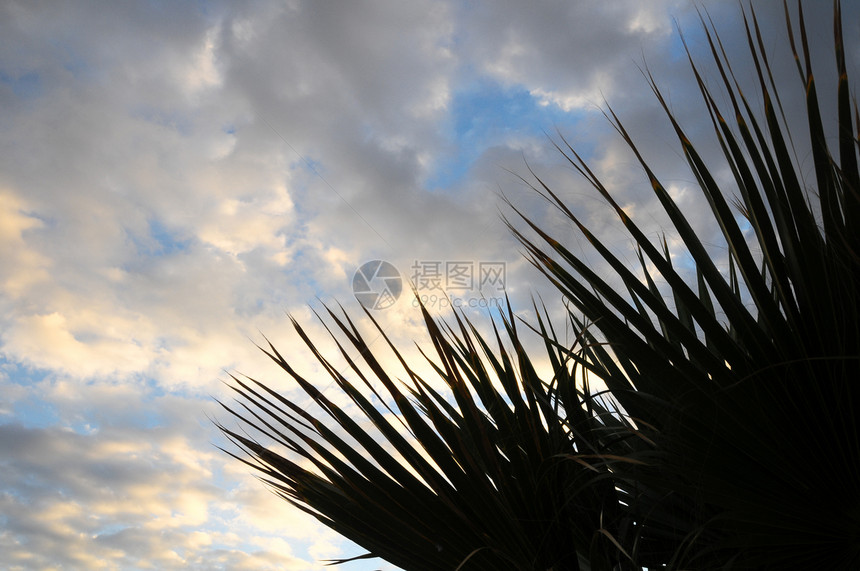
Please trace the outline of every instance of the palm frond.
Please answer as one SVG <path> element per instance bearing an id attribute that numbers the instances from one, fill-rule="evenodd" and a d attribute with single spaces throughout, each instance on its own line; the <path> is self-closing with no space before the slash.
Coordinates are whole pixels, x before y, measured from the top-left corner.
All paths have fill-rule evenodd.
<path id="1" fill-rule="evenodd" d="M 578 553 L 589 553 L 595 568 L 610 569 L 618 557 L 609 537 L 616 533 L 615 490 L 606 475 L 600 448 L 580 454 L 573 443 L 576 431 L 589 430 L 589 420 L 582 407 L 585 394 L 576 389 L 576 371 L 568 355 L 576 349 L 546 342 L 547 357 L 552 363 L 555 377 L 548 383 L 540 378 L 523 345 L 512 314 L 502 315 L 502 331 L 496 330 L 493 342 L 483 337 L 464 317 L 456 315 L 456 326 L 447 327 L 423 312 L 435 355 L 427 358 L 455 400 L 454 405 L 412 369 L 389 341 L 389 349 L 402 366 L 408 381 L 402 384 L 388 375 L 348 316 L 329 311 L 333 337 L 348 363 L 351 381 L 320 354 L 299 324 L 294 322 L 296 330 L 333 380 L 371 427 L 352 419 L 357 412 L 334 403 L 289 365 L 271 344 L 264 350 L 321 409 L 315 416 L 257 381 L 233 377 L 233 386 L 239 396 L 239 406 L 224 406 L 243 423 L 257 430 L 255 439 L 221 425 L 222 430 L 254 460 L 248 461 L 283 498 L 369 550 L 372 554 L 408 569 L 449 569 L 550 568 L 578 568 Z M 395 422 L 382 413 L 361 388 L 366 388 L 398 416 Z M 380 335 L 386 335 L 370 314 L 366 314 Z M 591 411 L 605 413 L 597 403 L 590 403 Z M 540 329 L 546 334 L 546 319 L 538 319 Z M 504 349 L 503 335 L 513 349 Z M 362 361 L 353 361 L 351 353 L 359 354 Z M 402 420 L 406 434 L 396 425 Z M 350 352 L 340 339 L 352 345 Z"/>
<path id="2" fill-rule="evenodd" d="M 572 148 L 563 149 L 571 163 L 615 209 L 637 245 L 645 276 L 644 284 L 594 238 L 558 196 L 537 179 L 542 192 L 564 211 L 628 288 L 625 298 L 567 249 L 520 215 L 537 239 L 510 225 L 537 265 L 596 326 L 617 364 L 597 370 L 627 413 L 648 420 L 656 428 L 657 480 L 620 464 L 634 481 L 653 483 L 685 499 L 693 518 L 683 524 L 692 534 L 677 551 L 671 566 L 709 567 L 731 561 L 735 567 L 822 566 L 836 569 L 860 562 L 858 515 L 858 422 L 855 412 L 860 371 L 857 317 L 860 267 L 857 262 L 857 143 L 851 114 L 838 2 L 835 7 L 838 84 L 839 162 L 829 148 L 821 121 L 803 15 L 799 9 L 800 54 L 788 19 L 791 44 L 806 94 L 809 139 L 814 158 L 816 190 L 808 193 L 789 152 L 788 125 L 772 103 L 773 81 L 754 10 L 745 19 L 749 47 L 755 61 L 764 105 L 763 126 L 736 82 L 717 34 L 706 27 L 708 41 L 732 106 L 730 115 L 724 114 L 701 77 L 691 56 L 690 63 L 739 194 L 740 211 L 753 231 L 762 258 L 758 261 L 722 188 L 673 115 L 653 78 L 648 81 L 674 129 L 689 166 L 722 232 L 729 253 L 730 275 L 721 273 L 688 220 L 647 164 L 616 114 L 610 108 L 608 117 L 641 165 L 695 265 L 698 293 L 673 269 L 669 257 L 632 222 Z M 670 284 L 675 307 L 665 304 L 653 284 L 657 278 Z M 646 261 L 654 266 L 657 277 L 649 275 Z M 736 132 L 724 117 L 734 115 Z M 656 408 L 643 393 L 660 400 Z"/>
<path id="3" fill-rule="evenodd" d="M 395 379 L 346 314 L 328 310 L 324 320 L 349 371 L 341 374 L 294 320 L 296 331 L 349 403 L 340 406 L 294 369 L 270 343 L 264 349 L 314 404 L 313 413 L 254 379 L 232 378 L 238 401 L 225 407 L 252 435 L 218 425 L 245 454 L 230 453 L 258 471 L 281 497 L 378 556 L 406 569 L 567 569 L 857 568 L 860 564 L 860 441 L 856 403 L 860 402 L 860 169 L 860 120 L 847 77 L 839 1 L 834 4 L 837 134 L 834 150 L 826 136 L 801 6 L 797 9 L 797 36 L 786 4 L 789 51 L 797 64 L 808 122 L 805 134 L 792 129 L 777 86 L 754 9 L 744 11 L 744 24 L 763 105 L 759 114 L 743 92 L 715 28 L 706 16 L 700 17 L 728 107 L 723 109 L 688 50 L 689 63 L 722 154 L 717 160 L 700 155 L 648 71 L 645 78 L 674 131 L 688 166 L 724 238 L 726 263 L 716 260 L 611 107 L 605 114 L 642 169 L 694 268 L 675 268 L 667 239 L 654 243 L 613 197 L 594 171 L 562 136 L 555 146 L 615 212 L 635 244 L 639 268 L 629 268 L 534 171 L 526 182 L 568 220 L 606 264 L 610 275 L 602 274 L 512 204 L 508 225 L 530 260 L 569 302 L 568 322 L 578 334 L 572 346 L 560 341 L 545 305 L 534 303 L 535 323 L 519 322 L 508 308 L 486 336 L 461 313 L 448 325 L 422 309 L 433 352 L 424 354 L 435 378 L 419 376 L 369 313 L 365 314 L 402 370 L 403 381 Z M 794 146 L 806 137 L 813 154 L 814 186 L 800 176 Z M 544 342 L 541 356 L 526 351 L 532 334 Z M 733 176 L 730 189 L 714 173 L 726 164 Z"/>

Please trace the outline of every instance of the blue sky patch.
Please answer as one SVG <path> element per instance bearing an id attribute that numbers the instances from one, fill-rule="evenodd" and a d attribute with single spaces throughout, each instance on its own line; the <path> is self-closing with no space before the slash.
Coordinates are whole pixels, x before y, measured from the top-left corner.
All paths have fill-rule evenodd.
<path id="1" fill-rule="evenodd" d="M 425 184 L 431 190 L 448 188 L 463 178 L 473 164 L 486 149 L 503 142 L 511 135 L 519 137 L 542 137 L 544 133 L 553 134 L 557 127 L 565 130 L 581 116 L 574 112 L 566 112 L 556 105 L 542 103 L 522 86 L 504 86 L 494 81 L 482 80 L 454 95 L 446 132 L 451 141 L 451 151 L 439 160 Z"/>
<path id="2" fill-rule="evenodd" d="M 11 416 L 18 423 L 28 428 L 53 426 L 59 421 L 59 414 L 55 406 L 41 399 L 38 394 L 28 393 L 25 397 L 12 403 Z M 9 360 L 0 353 L 0 377 L 5 376 L 14 384 L 26 387 L 33 387 L 46 381 L 49 374 L 47 370 L 28 367 Z M 6 415 L 0 414 L 0 423 L 5 423 L 9 421 Z"/>
<path id="3" fill-rule="evenodd" d="M 130 111 L 130 115 L 134 118 L 173 130 L 183 136 L 189 136 L 193 131 L 193 120 L 187 115 L 175 110 L 163 109 L 150 105 L 145 104 L 136 106 Z"/>
<path id="4" fill-rule="evenodd" d="M 150 217 L 147 221 L 148 227 L 146 236 L 127 230 L 126 233 L 127 237 L 136 250 L 138 257 L 158 257 L 167 256 L 181 252 L 187 251 L 191 243 L 190 239 L 180 237 L 178 233 L 171 231 L 160 219 Z"/>
<path id="5" fill-rule="evenodd" d="M 38 97 L 43 91 L 43 85 L 41 77 L 37 72 L 30 72 L 15 76 L 0 71 L 0 83 L 8 85 L 16 96 L 25 99 Z"/>
<path id="6" fill-rule="evenodd" d="M 170 232 L 166 226 L 159 219 L 152 219 L 148 220 L 150 236 L 158 243 L 158 248 L 154 253 L 158 255 L 168 255 L 188 249 L 189 240 L 182 240 L 178 239 L 175 233 Z"/>

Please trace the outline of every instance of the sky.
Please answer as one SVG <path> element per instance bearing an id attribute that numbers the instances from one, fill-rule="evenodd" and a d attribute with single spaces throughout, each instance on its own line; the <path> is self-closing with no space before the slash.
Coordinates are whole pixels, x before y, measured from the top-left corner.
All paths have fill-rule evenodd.
<path id="1" fill-rule="evenodd" d="M 615 252 L 635 262 L 630 239 L 620 233 L 611 213 L 553 146 L 563 137 L 587 159 L 631 215 L 654 236 L 674 237 L 644 177 L 602 113 L 611 104 L 674 197 L 719 256 L 721 245 L 700 194 L 642 72 L 649 70 L 693 142 L 712 158 L 719 151 L 684 54 L 678 28 L 716 86 L 696 7 L 705 7 L 720 33 L 740 82 L 757 92 L 737 3 L 672 0 L 595 2 L 367 1 L 181 1 L 65 2 L 0 0 L 0 416 L 0 567 L 7 569 L 323 569 L 320 561 L 364 552 L 277 498 L 242 465 L 217 448 L 228 445 L 212 421 L 231 422 L 215 399 L 229 401 L 228 374 L 243 373 L 302 399 L 255 345 L 269 338 L 298 369 L 334 392 L 288 323 L 291 314 L 325 347 L 325 333 L 313 313 L 338 302 L 365 327 L 356 292 L 356 271 L 363 267 L 363 301 L 396 344 L 406 350 L 423 334 L 410 283 L 432 311 L 448 316 L 447 298 L 480 321 L 506 293 L 515 311 L 527 318 L 533 293 L 556 309 L 562 302 L 528 264 L 502 222 L 506 198 L 555 236 L 589 256 L 577 234 L 517 176 L 531 180 L 530 169 L 551 185 Z M 787 45 L 781 2 L 754 2 L 778 83 L 785 84 L 788 118 L 801 117 L 802 88 Z M 822 92 L 835 82 L 830 7 L 806 13 Z M 860 5 L 843 6 L 850 76 L 860 77 Z M 344 565 L 344 570 L 395 569 L 377 560 Z M 812 168 L 799 138 L 801 169 Z M 716 160 L 715 172 L 726 182 L 731 173 Z"/>

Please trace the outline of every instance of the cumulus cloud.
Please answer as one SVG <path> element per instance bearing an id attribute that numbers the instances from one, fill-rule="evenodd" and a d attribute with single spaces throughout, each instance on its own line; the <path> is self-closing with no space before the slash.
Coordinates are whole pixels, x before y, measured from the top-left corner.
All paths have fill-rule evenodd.
<path id="1" fill-rule="evenodd" d="M 31 568 L 58 565 L 68 568 L 129 569 L 133 568 L 258 569 L 315 569 L 320 567 L 294 546 L 291 550 L 280 535 L 284 534 L 312 548 L 318 542 L 335 537 L 304 515 L 289 509 L 238 466 L 225 465 L 223 454 L 207 441 L 203 413 L 188 415 L 189 410 L 199 409 L 200 402 L 173 397 L 148 399 L 143 391 L 125 386 L 92 386 L 83 388 L 59 382 L 43 399 L 52 402 L 71 425 L 77 416 L 90 422 L 84 430 L 55 426 L 26 426 L 19 423 L 0 424 L 0 471 L 3 530 L 0 534 L 0 560 L 4 568 Z"/>

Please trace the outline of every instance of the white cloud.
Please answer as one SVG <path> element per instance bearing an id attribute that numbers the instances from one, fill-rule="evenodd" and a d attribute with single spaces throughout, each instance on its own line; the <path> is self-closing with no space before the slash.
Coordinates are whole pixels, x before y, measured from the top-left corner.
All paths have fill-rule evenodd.
<path id="1" fill-rule="evenodd" d="M 106 337 L 97 330 L 88 328 L 85 315 L 80 321 L 84 327 L 75 332 L 70 329 L 68 321 L 62 314 L 55 312 L 50 314 L 28 316 L 17 319 L 3 337 L 5 351 L 30 366 L 46 369 L 61 370 L 73 375 L 82 377 L 101 376 L 112 374 L 125 374 L 145 370 L 154 355 L 149 354 L 130 339 Z M 85 337 L 86 341 L 79 340 L 77 336 Z"/>
<path id="2" fill-rule="evenodd" d="M 51 260 L 27 245 L 24 234 L 29 231 L 43 227 L 44 223 L 36 217 L 27 214 L 27 207 L 21 198 L 9 191 L 0 190 L 0 257 L 3 261 L 2 290 L 9 297 L 13 299 L 20 298 L 26 291 L 37 283 L 48 280 Z"/>
<path id="3" fill-rule="evenodd" d="M 65 417 L 92 406 L 97 412 L 89 419 L 108 421 L 85 434 L 62 428 L 26 428 L 16 424 L 0 425 L 0 474 L 5 488 L 0 500 L 4 531 L 0 534 L 0 563 L 3 567 L 57 565 L 72 568 L 130 569 L 134 568 L 207 569 L 219 561 L 228 569 L 265 569 L 276 564 L 295 569 L 319 568 L 313 563 L 285 549 L 280 533 L 312 543 L 322 536 L 334 537 L 304 516 L 287 509 L 244 470 L 225 462 L 226 456 L 206 442 L 215 427 L 191 420 L 187 415 L 205 403 L 168 397 L 142 404 L 126 386 L 71 386 L 66 382 L 42 395 L 62 406 Z M 137 425 L 147 413 L 161 419 L 151 429 Z M 122 403 L 132 415 L 112 414 L 103 407 Z M 202 411 L 191 415 L 205 421 Z"/>

